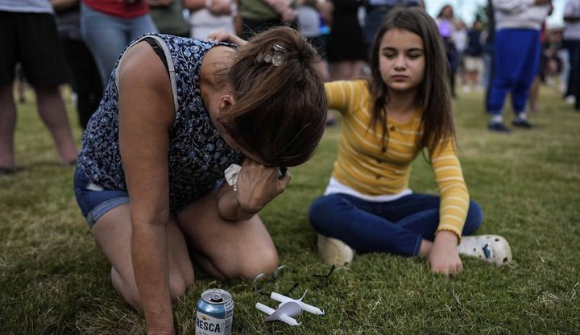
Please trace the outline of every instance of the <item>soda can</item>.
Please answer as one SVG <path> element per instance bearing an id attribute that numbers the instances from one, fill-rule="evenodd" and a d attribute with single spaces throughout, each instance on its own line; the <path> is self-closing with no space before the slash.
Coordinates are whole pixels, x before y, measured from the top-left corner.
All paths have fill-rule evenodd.
<path id="1" fill-rule="evenodd" d="M 196 332 L 195 330 L 195 335 L 214 335 L 218 334 L 223 335 L 230 335 L 232 330 L 233 315 L 234 303 L 231 294 L 224 290 L 220 289 L 210 289 L 203 292 L 197 303 Z"/>

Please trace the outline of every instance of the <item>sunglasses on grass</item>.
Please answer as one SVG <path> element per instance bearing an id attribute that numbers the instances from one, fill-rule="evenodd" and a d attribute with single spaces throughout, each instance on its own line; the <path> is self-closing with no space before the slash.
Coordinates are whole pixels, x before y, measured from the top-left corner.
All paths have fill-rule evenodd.
<path id="1" fill-rule="evenodd" d="M 290 268 L 285 265 L 280 265 L 273 274 L 267 273 L 262 273 L 256 276 L 253 281 L 253 291 L 261 294 L 266 296 L 270 296 L 273 291 L 272 289 L 277 280 L 282 277 L 284 273 L 289 272 Z M 322 283 L 324 286 L 328 285 L 330 276 L 331 276 L 335 269 L 334 264 L 326 274 L 313 274 L 312 277 L 321 279 L 322 281 L 314 287 L 314 289 L 322 287 Z M 299 286 L 299 282 L 295 282 L 290 288 L 280 293 L 283 295 L 288 295 L 295 289 Z"/>

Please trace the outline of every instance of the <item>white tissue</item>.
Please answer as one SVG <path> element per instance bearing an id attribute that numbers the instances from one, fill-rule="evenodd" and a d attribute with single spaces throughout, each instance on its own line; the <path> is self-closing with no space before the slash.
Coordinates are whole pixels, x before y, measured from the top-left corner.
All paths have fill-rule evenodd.
<path id="1" fill-rule="evenodd" d="M 241 166 L 240 166 L 236 164 L 231 164 L 224 172 L 224 174 L 226 182 L 236 190 L 236 185 L 238 176 L 241 169 Z"/>

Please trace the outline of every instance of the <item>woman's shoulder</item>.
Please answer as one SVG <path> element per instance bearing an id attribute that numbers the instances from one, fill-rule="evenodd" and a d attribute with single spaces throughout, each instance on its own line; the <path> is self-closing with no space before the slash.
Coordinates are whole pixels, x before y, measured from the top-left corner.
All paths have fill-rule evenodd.
<path id="1" fill-rule="evenodd" d="M 219 44 L 215 44 L 210 48 L 207 51 L 204 59 L 209 61 L 213 63 L 213 62 L 224 63 L 230 63 L 233 59 L 232 57 L 235 51 L 235 49 L 228 45 Z"/>
<path id="2" fill-rule="evenodd" d="M 129 76 L 134 80 L 146 80 L 150 82 L 162 78 L 162 75 L 166 75 L 161 61 L 152 48 L 147 43 L 136 43 L 124 53 L 122 58 L 118 66 L 119 78 L 123 78 Z"/>
<path id="3" fill-rule="evenodd" d="M 148 35 L 157 37 L 163 40 L 172 54 L 182 54 L 185 56 L 194 58 L 203 55 L 216 46 L 225 46 L 235 50 L 237 46 L 231 43 L 214 41 L 184 37 L 163 34 L 154 33 Z"/>

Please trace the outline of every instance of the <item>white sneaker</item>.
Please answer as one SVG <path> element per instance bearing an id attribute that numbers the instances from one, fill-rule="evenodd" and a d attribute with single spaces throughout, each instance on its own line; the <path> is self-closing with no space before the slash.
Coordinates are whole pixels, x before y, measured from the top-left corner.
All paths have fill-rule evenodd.
<path id="1" fill-rule="evenodd" d="M 509 244 L 505 238 L 497 235 L 480 235 L 476 236 L 463 236 L 461 242 L 457 248 L 459 254 L 473 257 L 477 257 L 498 266 L 506 264 L 512 261 L 512 253 Z"/>
<path id="2" fill-rule="evenodd" d="M 346 263 L 350 263 L 354 257 L 355 251 L 346 244 L 340 240 L 328 237 L 318 234 L 317 246 L 318 252 L 323 259 L 326 264 L 333 265 L 340 267 L 344 266 Z"/>
<path id="3" fill-rule="evenodd" d="M 575 104 L 575 100 L 576 100 L 574 95 L 570 95 L 565 97 L 565 103 L 568 104 L 572 105 Z"/>

